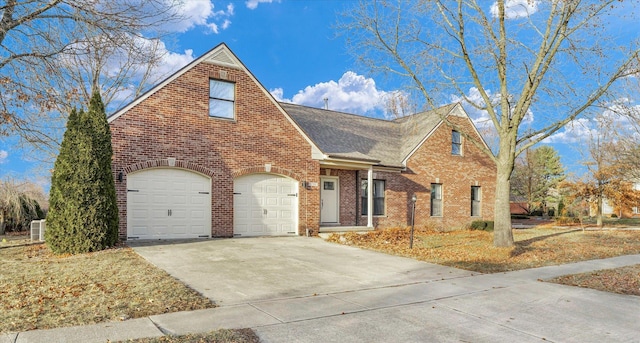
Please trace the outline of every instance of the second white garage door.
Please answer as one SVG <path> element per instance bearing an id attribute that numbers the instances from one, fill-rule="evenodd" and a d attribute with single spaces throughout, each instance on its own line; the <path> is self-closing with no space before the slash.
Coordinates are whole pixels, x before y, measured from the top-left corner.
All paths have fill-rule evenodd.
<path id="1" fill-rule="evenodd" d="M 208 177 L 182 169 L 174 168 L 160 168 L 145 170 L 127 175 L 127 235 L 129 239 L 166 239 L 211 237 L 211 181 Z"/>
<path id="2" fill-rule="evenodd" d="M 298 192 L 297 181 L 286 177 L 272 174 L 252 174 L 237 178 L 234 182 L 234 236 L 260 236 L 297 235 L 298 201 Z"/>

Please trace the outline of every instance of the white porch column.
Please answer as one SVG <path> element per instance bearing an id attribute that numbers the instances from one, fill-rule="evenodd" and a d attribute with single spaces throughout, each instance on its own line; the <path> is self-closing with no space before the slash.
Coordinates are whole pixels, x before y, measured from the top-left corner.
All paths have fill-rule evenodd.
<path id="1" fill-rule="evenodd" d="M 368 175 L 367 182 L 368 180 L 367 186 L 368 184 L 367 191 L 367 226 L 369 227 L 373 227 L 373 166 L 370 166 L 368 170 Z"/>

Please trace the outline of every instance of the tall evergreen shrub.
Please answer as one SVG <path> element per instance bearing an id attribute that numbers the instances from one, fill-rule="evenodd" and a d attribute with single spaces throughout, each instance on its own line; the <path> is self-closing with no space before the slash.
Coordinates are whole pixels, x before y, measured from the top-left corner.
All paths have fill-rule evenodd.
<path id="1" fill-rule="evenodd" d="M 112 246 L 117 242 L 118 226 L 118 217 L 115 187 L 111 166 L 112 149 L 111 144 L 111 136 L 104 107 L 99 92 L 94 90 L 88 111 L 71 111 L 58 158 L 55 163 L 50 192 L 50 208 L 47 218 L 47 227 L 45 238 L 51 250 L 58 254 L 68 253 L 72 254 L 96 251 Z"/>

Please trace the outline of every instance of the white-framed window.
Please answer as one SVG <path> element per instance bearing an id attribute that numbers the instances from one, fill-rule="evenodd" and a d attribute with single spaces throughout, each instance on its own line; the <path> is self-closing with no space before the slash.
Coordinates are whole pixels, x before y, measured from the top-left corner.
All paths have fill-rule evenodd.
<path id="1" fill-rule="evenodd" d="M 373 215 L 377 216 L 381 216 L 385 215 L 385 180 L 373 180 Z M 368 184 L 367 180 L 361 180 L 361 188 L 362 192 L 361 199 L 361 215 L 368 215 Z"/>
<path id="2" fill-rule="evenodd" d="M 212 117 L 231 119 L 235 119 L 235 83 L 220 80 L 210 79 L 209 106 L 209 116 Z"/>
<path id="3" fill-rule="evenodd" d="M 471 216 L 481 216 L 481 190 L 480 186 L 471 186 Z"/>
<path id="4" fill-rule="evenodd" d="M 632 210 L 633 214 L 640 214 L 640 212 L 638 207 L 633 207 Z"/>
<path id="5" fill-rule="evenodd" d="M 431 197 L 430 214 L 431 216 L 440 217 L 442 216 L 442 184 L 432 183 L 431 186 Z"/>
<path id="6" fill-rule="evenodd" d="M 456 131 L 457 130 L 452 130 L 452 155 L 461 155 L 462 153 L 462 140 L 460 132 Z"/>

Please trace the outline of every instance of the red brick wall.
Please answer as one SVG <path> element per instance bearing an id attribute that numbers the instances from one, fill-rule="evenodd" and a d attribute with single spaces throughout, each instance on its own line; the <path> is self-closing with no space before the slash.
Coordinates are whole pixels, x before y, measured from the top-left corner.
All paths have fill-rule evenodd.
<path id="1" fill-rule="evenodd" d="M 285 117 L 256 83 L 244 71 L 202 63 L 197 65 L 110 123 L 114 151 L 113 164 L 114 173 L 124 172 L 124 182 L 116 182 L 120 215 L 120 237 L 126 239 L 126 173 L 145 168 L 167 165 L 167 158 L 175 158 L 177 167 L 191 169 L 212 176 L 212 236 L 217 237 L 231 237 L 233 233 L 233 178 L 248 173 L 264 171 L 264 163 L 272 164 L 272 172 L 292 177 L 298 181 L 319 182 L 319 163 L 311 159 L 311 146 Z M 236 121 L 212 118 L 208 116 L 209 78 L 219 78 L 220 69 L 228 72 L 228 80 L 236 82 Z M 299 233 L 304 233 L 306 228 L 317 231 L 319 220 L 319 191 L 317 187 L 308 190 L 300 186 L 299 207 Z"/>
<path id="2" fill-rule="evenodd" d="M 412 156 L 407 163 L 407 170 L 401 173 L 383 172 L 375 172 L 374 179 L 385 179 L 385 201 L 386 211 L 385 216 L 374 217 L 374 224 L 377 228 L 396 227 L 403 227 L 410 224 L 411 216 L 411 198 L 414 192 L 417 196 L 415 226 L 431 226 L 443 229 L 452 229 L 465 228 L 473 219 L 493 220 L 494 210 L 496 167 L 492 160 L 470 142 L 463 139 L 462 156 L 451 155 L 451 128 L 443 123 L 433 134 Z M 443 217 L 430 217 L 430 187 L 431 183 L 442 183 L 443 199 Z M 471 217 L 471 186 L 481 186 L 481 217 Z M 450 117 L 451 121 L 457 123 L 466 132 L 475 132 L 466 118 Z M 366 216 L 361 216 L 360 225 L 366 225 Z M 366 179 L 366 170 L 360 173 L 361 179 Z"/>

